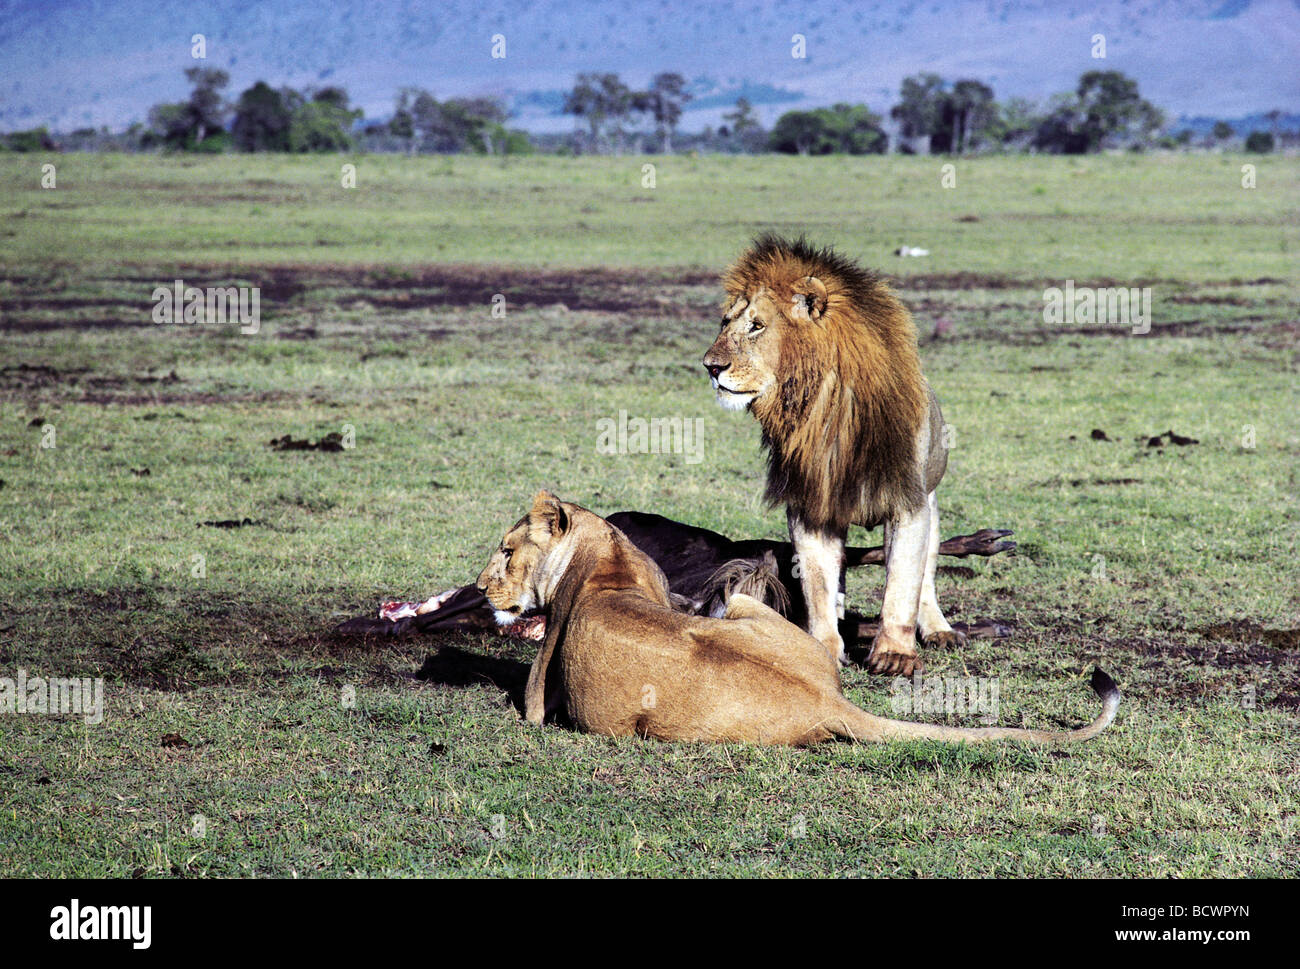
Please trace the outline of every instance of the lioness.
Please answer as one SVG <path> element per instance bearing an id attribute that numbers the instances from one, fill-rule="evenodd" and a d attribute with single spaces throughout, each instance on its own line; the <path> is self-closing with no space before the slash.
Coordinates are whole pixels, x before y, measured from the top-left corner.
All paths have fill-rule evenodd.
<path id="1" fill-rule="evenodd" d="M 1086 728 L 1061 732 L 1003 728 L 957 728 L 879 718 L 856 707 L 840 693 L 839 665 L 819 642 L 758 601 L 744 594 L 732 595 L 721 620 L 673 610 L 665 577 L 652 560 L 614 527 L 595 514 L 544 491 L 536 495 L 530 512 L 508 531 L 477 582 L 504 624 L 537 607 L 549 609 L 546 639 L 532 665 L 525 692 L 525 717 L 536 725 L 561 706 L 579 729 L 607 735 L 637 735 L 667 740 L 726 741 L 802 745 L 840 737 L 866 742 L 918 737 L 965 743 L 1004 739 L 1050 742 L 1088 740 L 1112 721 L 1120 698 L 1113 681 L 1098 669 L 1091 683 L 1103 700 L 1102 714 Z"/>
<path id="2" fill-rule="evenodd" d="M 948 463 L 943 420 L 937 399 L 922 375 L 913 320 L 888 286 L 860 266 L 826 249 L 769 235 L 761 237 L 727 272 L 723 281 L 726 292 L 721 331 L 702 360 L 720 404 L 732 410 L 748 409 L 759 422 L 768 453 L 767 500 L 786 504 L 790 538 L 798 555 L 810 633 L 842 662 L 846 654 L 836 621 L 844 609 L 839 592 L 847 529 L 852 523 L 871 529 L 883 523 L 887 572 L 880 628 L 867 663 L 872 672 L 907 675 L 924 668 L 915 647 L 918 632 L 926 645 L 963 645 L 966 636 L 953 630 L 938 605 L 934 581 L 940 541 L 936 490 Z"/>

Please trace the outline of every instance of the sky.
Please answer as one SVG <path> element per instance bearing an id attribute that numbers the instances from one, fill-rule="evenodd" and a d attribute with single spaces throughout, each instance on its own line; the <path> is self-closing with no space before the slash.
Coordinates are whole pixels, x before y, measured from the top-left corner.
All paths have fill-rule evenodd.
<path id="1" fill-rule="evenodd" d="M 0 130 L 45 126 L 57 131 L 104 124 L 115 130 L 145 119 L 152 103 L 184 99 L 188 88 L 182 72 L 195 64 L 229 71 L 231 97 L 258 80 L 300 87 L 343 85 L 369 118 L 387 118 L 397 89 L 413 84 L 439 97 L 490 95 L 503 97 L 515 115 L 512 124 L 535 131 L 570 131 L 575 121 L 557 110 L 578 71 L 616 71 L 632 86 L 645 86 L 656 71 L 685 74 L 695 97 L 681 123 L 684 131 L 717 124 L 739 95 L 749 96 L 767 126 L 783 111 L 844 101 L 863 102 L 884 115 L 896 101 L 901 78 L 922 71 L 987 82 L 998 96 L 1041 100 L 1074 87 L 1081 72 L 1119 69 L 1138 80 L 1142 94 L 1174 118 L 1185 116 L 1240 117 L 1277 108 L 1300 113 L 1300 0 L 1006 0 L 754 3 L 609 0 L 600 3 L 511 0 L 384 0 L 363 4 L 329 4 L 314 0 L 0 1 Z M 194 35 L 202 35 L 203 58 L 195 57 Z"/>

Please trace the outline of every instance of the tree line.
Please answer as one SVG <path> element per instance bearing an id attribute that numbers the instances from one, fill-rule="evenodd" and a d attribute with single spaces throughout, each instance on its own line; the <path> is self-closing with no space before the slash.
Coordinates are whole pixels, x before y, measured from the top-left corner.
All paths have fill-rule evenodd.
<path id="1" fill-rule="evenodd" d="M 538 136 L 507 126 L 508 112 L 502 100 L 488 97 L 438 99 L 418 86 L 399 90 L 390 119 L 363 125 L 364 111 L 351 105 L 347 90 L 336 85 L 305 91 L 258 81 L 229 102 L 224 95 L 230 76 L 220 69 L 193 67 L 184 72 L 192 88 L 187 100 L 152 106 L 147 125 L 136 124 L 119 136 L 82 128 L 57 142 L 44 128 L 0 136 L 0 147 L 22 151 L 80 148 L 155 149 L 200 152 L 242 151 L 299 152 L 380 151 L 414 153 L 523 154 L 538 150 L 572 153 L 670 152 L 681 149 L 743 153 L 775 152 L 804 155 L 910 153 L 957 155 L 994 151 L 1082 154 L 1112 148 L 1180 147 L 1191 143 L 1190 130 L 1176 138 L 1163 134 L 1165 115 L 1141 95 L 1136 81 L 1117 71 L 1084 72 L 1074 90 L 1055 95 L 1042 106 L 1021 97 L 998 102 L 991 87 L 976 79 L 949 81 L 931 72 L 905 78 L 889 115 L 898 128 L 892 147 L 883 117 L 861 103 L 840 102 L 829 107 L 784 112 L 769 131 L 762 128 L 753 105 L 742 96 L 717 127 L 679 137 L 678 124 L 691 97 L 685 77 L 675 72 L 657 73 L 644 91 L 627 86 L 616 73 L 580 73 L 563 101 L 562 111 L 576 119 L 570 136 Z M 1243 146 L 1249 151 L 1271 152 L 1278 139 L 1275 131 L 1250 133 Z M 1219 121 L 1203 144 L 1211 146 L 1233 140 L 1234 131 Z M 1267 115 L 1276 124 L 1280 110 Z"/>

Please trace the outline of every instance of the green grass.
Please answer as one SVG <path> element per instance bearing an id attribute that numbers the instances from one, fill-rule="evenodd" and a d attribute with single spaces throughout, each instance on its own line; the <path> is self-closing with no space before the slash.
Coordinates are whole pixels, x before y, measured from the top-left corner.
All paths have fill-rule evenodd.
<path id="1" fill-rule="evenodd" d="M 239 155 L 169 159 L 82 155 L 0 155 L 6 264 L 69 267 L 74 275 L 129 263 L 239 266 L 292 263 L 392 266 L 444 262 L 506 263 L 530 266 L 718 267 L 754 233 L 767 229 L 806 233 L 882 262 L 902 243 L 931 249 L 929 260 L 900 267 L 910 271 L 988 273 L 1028 279 L 1154 278 L 1193 281 L 1295 276 L 1300 168 L 1292 158 L 1225 154 L 1064 158 L 996 157 L 955 161 L 953 188 L 943 187 L 945 159 L 921 157 L 691 157 L 572 159 L 549 157 L 412 159 L 394 156 L 252 157 Z M 57 189 L 40 188 L 43 164 L 55 164 Z M 1242 188 L 1242 165 L 1255 166 L 1255 189 Z M 356 165 L 356 187 L 342 187 L 344 164 Z M 646 164 L 654 165 L 654 188 L 642 187 Z"/>
<path id="2" fill-rule="evenodd" d="M 339 158 L 0 157 L 0 334 L 0 674 L 105 676 L 106 718 L 0 715 L 0 875 L 578 874 L 1247 876 L 1296 874 L 1300 702 L 1296 262 L 1300 165 L 1294 158 L 1185 155 L 959 161 L 956 188 L 943 190 L 936 159 L 655 158 L 657 188 L 641 188 L 641 160 L 358 158 L 358 189 L 338 188 Z M 716 328 L 716 275 L 752 232 L 773 227 L 832 241 L 895 275 L 923 335 L 923 362 L 957 437 L 940 497 L 946 535 L 988 526 L 1015 528 L 1020 554 L 970 562 L 974 576 L 941 575 L 940 598 L 952 619 L 990 615 L 1015 625 L 1013 637 L 926 656 L 930 673 L 999 677 L 1002 723 L 1049 727 L 1092 718 L 1085 672 L 1097 662 L 1116 675 L 1126 698 L 1112 730 L 1066 752 L 1008 746 L 969 750 L 922 744 L 794 750 L 613 740 L 524 724 L 508 696 L 532 655 L 528 645 L 481 635 L 364 645 L 331 638 L 332 625 L 391 596 L 420 596 L 470 580 L 540 486 L 601 512 L 648 509 L 745 537 L 781 536 L 784 515 L 759 503 L 763 468 L 754 421 L 715 407 L 698 363 Z M 152 325 L 150 292 L 180 276 L 194 285 L 246 280 L 263 286 L 261 331 Z M 1068 280 L 1152 286 L 1153 332 L 1045 325 L 1042 288 Z M 630 415 L 703 419 L 704 456 L 596 454 L 598 419 Z M 273 436 L 317 437 L 348 425 L 357 445 L 341 453 L 271 451 Z M 845 689 L 872 712 L 890 712 L 889 683 L 850 668 Z M 850 577 L 849 604 L 873 612 L 882 574 L 865 570 Z M 1200 443 L 1153 448 L 1146 438 L 1170 428 Z M 888 253 L 901 242 L 931 249 L 928 259 L 899 260 Z M 248 517 L 258 524 L 226 531 L 199 522 Z M 38 188 L 43 162 L 57 165 L 58 189 Z M 1241 165 L 1257 164 L 1258 189 L 1241 189 Z M 489 313 L 495 292 L 507 295 L 505 320 Z M 952 333 L 927 339 L 941 316 Z M 177 732 L 193 746 L 162 747 Z"/>

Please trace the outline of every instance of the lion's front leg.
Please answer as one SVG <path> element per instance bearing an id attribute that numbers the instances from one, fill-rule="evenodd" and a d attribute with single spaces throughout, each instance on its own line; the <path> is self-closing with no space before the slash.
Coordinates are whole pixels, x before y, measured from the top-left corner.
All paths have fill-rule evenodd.
<path id="1" fill-rule="evenodd" d="M 867 663 L 872 673 L 908 676 L 925 668 L 916 650 L 916 624 L 930 541 L 930 516 L 928 504 L 884 525 L 886 580 L 880 627 Z"/>
<path id="2" fill-rule="evenodd" d="M 807 631 L 827 648 L 831 656 L 841 663 L 845 661 L 844 644 L 837 627 L 839 583 L 843 565 L 844 545 L 847 529 L 836 531 L 809 526 L 793 511 L 789 511 L 788 518 L 791 540 L 795 553 L 794 571 L 800 582 L 807 608 Z"/>

